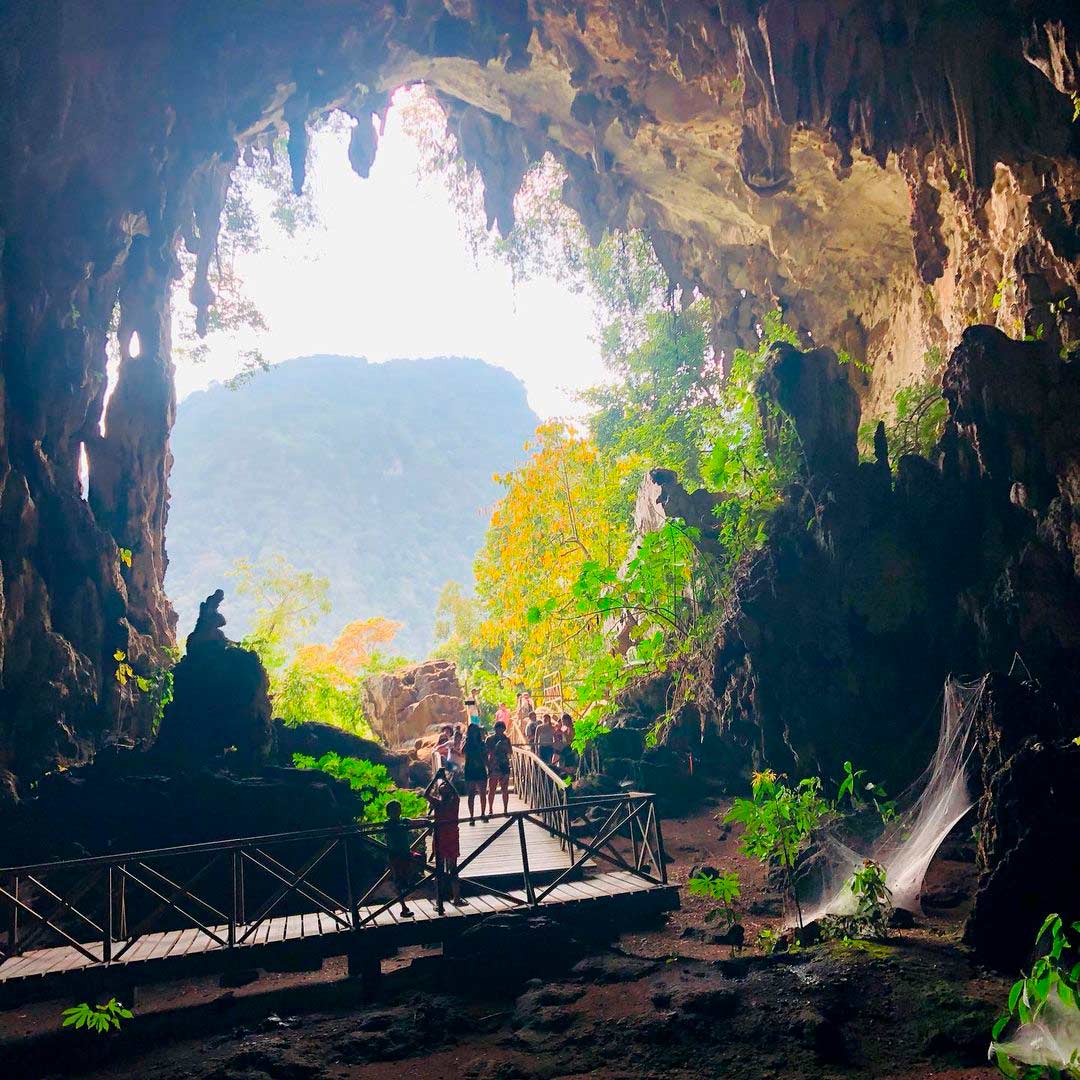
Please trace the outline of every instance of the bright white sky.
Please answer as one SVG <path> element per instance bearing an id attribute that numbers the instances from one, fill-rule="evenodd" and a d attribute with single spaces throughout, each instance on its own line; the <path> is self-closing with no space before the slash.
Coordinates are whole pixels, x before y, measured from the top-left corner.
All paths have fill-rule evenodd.
<path id="1" fill-rule="evenodd" d="M 482 255 L 478 265 L 462 236 L 442 181 L 434 176 L 417 181 L 418 150 L 391 109 L 371 176 L 363 181 L 350 169 L 346 153 L 347 135 L 326 131 L 314 135 L 308 177 L 325 227 L 290 239 L 268 217 L 263 225 L 264 251 L 238 257 L 237 269 L 248 294 L 263 313 L 271 329 L 257 340 L 263 355 L 271 364 L 302 354 L 331 353 L 362 356 L 376 362 L 399 357 L 470 356 L 504 367 L 523 380 L 531 407 L 543 418 L 581 415 L 572 393 L 604 380 L 590 301 L 550 279 L 513 285 L 509 267 Z M 228 378 L 238 370 L 237 343 L 218 336 L 205 363 L 177 360 L 176 384 L 179 397 Z"/>

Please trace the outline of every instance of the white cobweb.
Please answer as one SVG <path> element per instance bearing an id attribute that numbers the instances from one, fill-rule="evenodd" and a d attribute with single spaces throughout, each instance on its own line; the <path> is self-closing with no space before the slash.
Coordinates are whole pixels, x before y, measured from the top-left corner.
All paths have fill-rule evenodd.
<path id="1" fill-rule="evenodd" d="M 1063 1002 L 1057 993 L 1051 993 L 1036 1018 L 1025 1024 L 1021 1024 L 1009 1039 L 991 1043 L 990 1051 L 992 1057 L 998 1051 L 1004 1052 L 1014 1062 L 1063 1070 L 1075 1069 L 1080 1059 L 1080 1011 L 1075 1006 Z"/>
<path id="2" fill-rule="evenodd" d="M 939 738 L 935 754 L 927 770 L 909 790 L 910 807 L 891 822 L 881 836 L 862 853 L 834 837 L 826 838 L 823 845 L 828 865 L 821 902 L 804 917 L 809 921 L 827 915 L 852 915 L 858 903 L 849 885 L 855 869 L 868 857 L 882 865 L 894 907 L 921 914 L 920 898 L 925 877 L 931 862 L 944 840 L 974 804 L 967 777 L 973 747 L 972 726 L 988 678 L 965 683 L 950 676 L 945 682 Z"/>

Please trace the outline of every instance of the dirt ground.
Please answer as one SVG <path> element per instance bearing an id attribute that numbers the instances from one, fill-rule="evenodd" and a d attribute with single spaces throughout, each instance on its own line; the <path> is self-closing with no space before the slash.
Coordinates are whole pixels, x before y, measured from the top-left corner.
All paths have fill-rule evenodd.
<path id="1" fill-rule="evenodd" d="M 140 989 L 135 1018 L 120 1035 L 99 1037 L 59 1030 L 59 1014 L 69 1001 L 41 1002 L 0 1012 L 0 1060 L 15 1064 L 12 1076 L 160 1077 L 164 1080 L 335 1080 L 349 1078 L 432 1080 L 544 1080 L 562 1077 L 729 1077 L 733 1080 L 870 1077 L 880 1080 L 987 1080 L 997 1074 L 984 1064 L 990 1026 L 1007 992 L 1007 980 L 974 967 L 958 942 L 974 872 L 967 851 L 954 844 L 935 862 L 927 879 L 925 916 L 884 944 L 822 944 L 788 956 L 764 957 L 753 943 L 759 928 L 783 926 L 782 908 L 762 869 L 739 854 L 736 834 L 719 823 L 723 802 L 664 824 L 670 879 L 683 883 L 696 865 L 740 872 L 747 947 L 733 960 L 730 947 L 712 943 L 705 902 L 683 891 L 683 907 L 650 926 L 625 931 L 608 946 L 586 943 L 551 949 L 542 981 L 513 965 L 514 942 L 484 946 L 475 958 L 443 958 L 437 950 L 410 949 L 387 961 L 377 1001 L 363 1001 L 356 983 L 346 979 L 344 958 L 329 959 L 318 973 L 265 974 L 249 985 L 225 991 L 213 979 L 183 980 Z"/>

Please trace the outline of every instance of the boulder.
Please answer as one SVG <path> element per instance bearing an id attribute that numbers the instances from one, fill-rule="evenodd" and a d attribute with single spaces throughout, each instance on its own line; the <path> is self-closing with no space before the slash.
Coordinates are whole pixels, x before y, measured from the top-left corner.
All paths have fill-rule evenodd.
<path id="1" fill-rule="evenodd" d="M 987 683 L 975 721 L 974 745 L 981 762 L 982 797 L 978 809 L 977 887 L 973 907 L 965 929 L 965 939 L 981 961 L 1002 971 L 1013 972 L 1027 964 L 1038 928 L 1047 914 L 1057 911 L 1067 924 L 1080 918 L 1080 862 L 1074 857 L 1076 838 L 1080 833 L 1080 747 L 1071 740 L 1076 726 L 1051 705 L 1044 692 L 1004 676 L 995 676 Z"/>
<path id="2" fill-rule="evenodd" d="M 597 746 L 602 761 L 606 762 L 616 759 L 631 759 L 636 760 L 641 758 L 644 750 L 644 737 L 641 731 L 628 727 L 613 727 L 607 734 L 598 740 Z"/>
<path id="3" fill-rule="evenodd" d="M 512 985 L 531 977 L 548 975 L 571 967 L 582 956 L 583 946 L 561 923 L 542 914 L 525 918 L 515 915 L 494 915 L 465 930 L 456 940 L 444 943 L 444 950 L 463 963 L 465 971 L 469 965 L 483 965 L 486 978 L 504 986 Z"/>
<path id="4" fill-rule="evenodd" d="M 388 746 L 411 745 L 434 725 L 466 723 L 468 719 L 462 689 L 457 679 L 456 668 L 451 661 L 431 660 L 399 671 L 377 675 L 364 681 L 361 692 L 364 710 L 377 736 Z"/>

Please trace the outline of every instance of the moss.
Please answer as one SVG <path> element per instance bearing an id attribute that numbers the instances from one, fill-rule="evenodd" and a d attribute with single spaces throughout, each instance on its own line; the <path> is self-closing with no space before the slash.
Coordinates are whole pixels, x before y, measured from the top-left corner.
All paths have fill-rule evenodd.
<path id="1" fill-rule="evenodd" d="M 856 955 L 861 954 L 876 960 L 888 959 L 894 956 L 896 952 L 895 947 L 882 943 L 856 939 L 844 939 L 826 943 L 826 947 L 830 955 L 837 959 L 850 959 Z"/>

